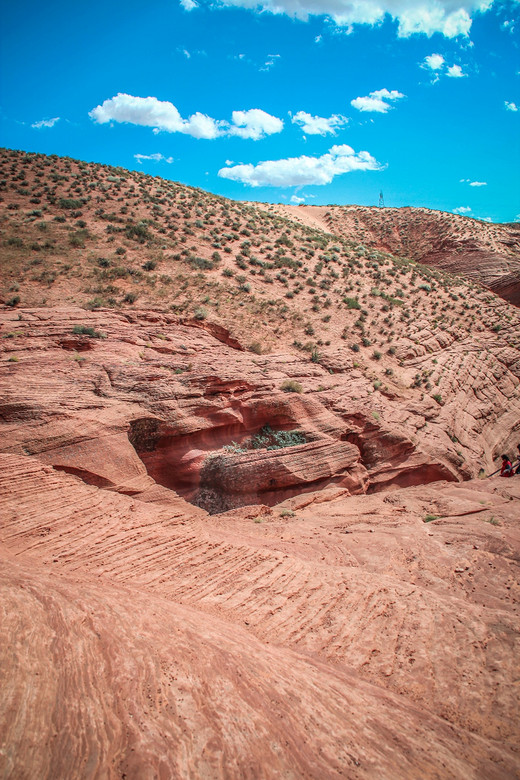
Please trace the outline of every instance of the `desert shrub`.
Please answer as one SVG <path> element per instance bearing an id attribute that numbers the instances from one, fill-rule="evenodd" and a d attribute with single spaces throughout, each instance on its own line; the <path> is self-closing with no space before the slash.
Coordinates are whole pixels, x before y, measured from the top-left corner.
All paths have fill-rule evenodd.
<path id="1" fill-rule="evenodd" d="M 16 295 L 18 296 L 13 296 L 13 297 L 6 301 L 6 305 L 12 307 L 16 306 L 20 301 L 20 296 Z"/>
<path id="2" fill-rule="evenodd" d="M 264 449 L 271 450 L 285 448 L 303 444 L 307 442 L 307 436 L 302 432 L 297 430 L 287 431 L 274 431 L 267 423 L 260 431 L 251 438 L 248 449 Z"/>
<path id="3" fill-rule="evenodd" d="M 381 359 L 382 355 L 382 354 L 380 351 L 376 350 L 374 350 L 372 354 L 372 358 L 375 360 L 379 361 Z"/>
<path id="4" fill-rule="evenodd" d="M 200 306 L 195 310 L 194 315 L 193 315 L 196 320 L 204 320 L 207 318 L 208 314 L 207 310 L 204 307 Z"/>
<path id="5" fill-rule="evenodd" d="M 151 271 L 155 270 L 157 263 L 153 260 L 149 260 L 142 264 L 142 266 L 143 270 L 150 271 Z"/>
<path id="6" fill-rule="evenodd" d="M 152 236 L 148 229 L 147 225 L 141 221 L 140 223 L 136 224 L 131 223 L 126 226 L 125 230 L 125 234 L 127 238 L 138 241 L 140 243 L 144 243 L 152 238 Z"/>
<path id="7" fill-rule="evenodd" d="M 82 200 L 67 198 L 60 198 L 58 201 L 58 207 L 65 209 L 79 209 L 83 204 Z"/>
<path id="8" fill-rule="evenodd" d="M 106 338 L 107 335 L 95 330 L 94 327 L 77 324 L 73 326 L 73 333 L 76 335 L 84 335 L 88 336 L 92 338 L 96 338 L 101 339 Z"/>
<path id="9" fill-rule="evenodd" d="M 262 354 L 262 348 L 260 343 L 258 342 L 254 342 L 249 345 L 249 351 L 253 353 L 258 355 Z"/>
<path id="10" fill-rule="evenodd" d="M 348 309 L 359 309 L 362 307 L 361 306 L 357 298 L 354 298 L 346 296 L 343 298 L 343 302 L 347 305 Z"/>
<path id="11" fill-rule="evenodd" d="M 303 393 L 303 386 L 298 382 L 294 380 L 285 380 L 280 387 L 281 391 L 288 392 Z"/>
<path id="12" fill-rule="evenodd" d="M 437 394 L 433 394 L 432 397 L 439 405 L 442 405 L 443 402 L 442 397 L 440 394 L 436 393 Z"/>
<path id="13" fill-rule="evenodd" d="M 69 239 L 69 243 L 72 247 L 79 248 L 84 248 L 85 244 L 85 240 L 87 236 L 87 232 L 83 230 L 80 230 L 70 235 Z"/>

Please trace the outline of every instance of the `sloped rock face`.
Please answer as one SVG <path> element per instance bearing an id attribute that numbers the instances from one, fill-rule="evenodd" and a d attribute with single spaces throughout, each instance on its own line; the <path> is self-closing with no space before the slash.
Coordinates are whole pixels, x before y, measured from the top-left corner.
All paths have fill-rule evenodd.
<path id="1" fill-rule="evenodd" d="M 384 495 L 347 496 L 340 487 L 289 499 L 281 511 L 257 506 L 210 517 L 190 504 L 156 506 L 84 483 L 26 455 L 0 454 L 0 660 L 4 674 L 0 729 L 2 773 L 14 777 L 246 777 L 465 778 L 506 780 L 520 773 L 516 647 L 520 635 L 518 574 L 520 481 L 502 479 L 425 485 Z"/>
<path id="2" fill-rule="evenodd" d="M 98 487 L 157 501 L 188 499 L 213 510 L 260 502 L 272 505 L 293 495 L 329 485 L 343 486 L 353 493 L 438 480 L 467 478 L 478 471 L 477 464 L 464 464 L 448 434 L 451 424 L 449 392 L 442 408 L 428 399 L 403 401 L 403 395 L 374 393 L 371 382 L 340 357 L 328 356 L 336 368 L 327 369 L 289 354 L 255 356 L 232 345 L 221 331 L 215 336 L 199 326 L 159 313 L 86 312 L 74 310 L 3 312 L 3 335 L 15 334 L 1 340 L 2 354 L 0 451 L 27 454 Z M 254 453 L 230 453 L 222 449 L 233 442 L 239 444 L 268 424 L 276 431 L 300 430 L 308 444 Z M 503 392 L 509 422 L 519 418 L 520 398 L 511 404 L 518 383 L 513 350 L 502 358 Z M 505 413 L 500 403 L 484 395 L 479 402 L 481 436 Z M 77 323 L 97 334 L 77 336 L 71 349 L 72 334 Z M 289 381 L 301 385 L 301 392 L 283 392 L 282 387 Z"/>

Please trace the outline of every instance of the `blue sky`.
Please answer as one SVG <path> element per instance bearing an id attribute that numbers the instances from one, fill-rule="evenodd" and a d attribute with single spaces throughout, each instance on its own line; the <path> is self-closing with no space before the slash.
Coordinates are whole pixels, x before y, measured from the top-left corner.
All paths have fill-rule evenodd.
<path id="1" fill-rule="evenodd" d="M 520 1 L 479 0 L 262 0 L 160 0 L 78 4 L 57 0 L 46 5 L 22 0 L 4 8 L 1 48 L 0 144 L 11 148 L 57 154 L 141 170 L 236 199 L 292 203 L 377 205 L 380 189 L 388 206 L 423 206 L 499 222 L 520 220 Z"/>

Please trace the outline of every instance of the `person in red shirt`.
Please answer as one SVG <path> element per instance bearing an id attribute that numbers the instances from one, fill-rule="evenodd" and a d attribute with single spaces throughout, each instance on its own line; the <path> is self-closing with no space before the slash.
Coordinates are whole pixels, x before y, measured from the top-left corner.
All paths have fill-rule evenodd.
<path id="1" fill-rule="evenodd" d="M 513 475 L 513 471 L 512 464 L 508 456 L 509 455 L 504 454 L 500 457 L 502 457 L 502 463 L 500 473 L 500 477 L 510 477 Z"/>

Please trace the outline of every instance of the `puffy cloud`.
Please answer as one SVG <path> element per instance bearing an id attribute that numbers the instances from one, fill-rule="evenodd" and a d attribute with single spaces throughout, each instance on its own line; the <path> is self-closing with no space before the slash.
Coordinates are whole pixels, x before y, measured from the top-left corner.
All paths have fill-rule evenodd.
<path id="1" fill-rule="evenodd" d="M 198 7 L 198 3 L 194 2 L 194 0 L 180 0 L 180 4 L 184 9 L 185 10 L 189 12 Z"/>
<path id="2" fill-rule="evenodd" d="M 296 195 L 292 195 L 290 199 L 290 203 L 296 205 L 298 205 L 305 202 L 305 198 L 301 197 L 299 197 Z"/>
<path id="3" fill-rule="evenodd" d="M 518 112 L 519 110 L 518 106 L 513 102 L 511 102 L 505 101 L 505 109 L 514 112 Z"/>
<path id="4" fill-rule="evenodd" d="M 279 133 L 283 128 L 284 124 L 282 120 L 260 109 L 252 109 L 245 111 L 232 111 L 232 125 L 228 127 L 226 134 L 257 140 L 263 138 L 264 136 Z"/>
<path id="5" fill-rule="evenodd" d="M 453 213 L 462 215 L 470 213 L 472 211 L 471 207 L 467 206 L 461 206 L 454 209 L 453 208 Z"/>
<path id="6" fill-rule="evenodd" d="M 405 97 L 405 95 L 395 90 L 390 91 L 385 88 L 384 89 L 373 91 L 368 96 L 362 97 L 358 97 L 351 101 L 352 106 L 362 112 L 374 112 L 385 113 L 393 107 L 388 101 L 393 101 Z"/>
<path id="7" fill-rule="evenodd" d="M 339 115 L 333 115 L 328 118 L 315 116 L 303 111 L 298 111 L 292 118 L 292 122 L 301 126 L 305 134 L 312 135 L 318 135 L 335 134 L 337 128 L 341 127 L 349 121 L 346 117 Z"/>
<path id="8" fill-rule="evenodd" d="M 467 74 L 463 73 L 462 69 L 459 65 L 455 64 L 450 67 L 448 67 L 446 75 L 452 78 L 459 78 L 466 77 Z"/>
<path id="9" fill-rule="evenodd" d="M 436 53 L 428 55 L 420 65 L 421 67 L 431 71 L 434 76 L 433 83 L 438 83 L 441 74 L 453 78 L 461 78 L 466 76 L 467 74 L 463 73 L 461 66 L 456 64 L 449 66 L 446 64 L 445 59 L 441 54 Z"/>
<path id="10" fill-rule="evenodd" d="M 492 6 L 494 0 L 418 0 L 349 0 L 205 0 L 212 7 L 230 6 L 287 15 L 306 21 L 309 16 L 327 16 L 336 24 L 348 29 L 357 24 L 377 25 L 381 23 L 388 13 L 398 24 L 398 36 L 407 37 L 416 34 L 424 34 L 430 37 L 435 33 L 440 33 L 446 37 L 453 38 L 460 35 L 467 36 L 471 27 L 472 17 L 478 12 L 483 12 Z M 183 6 L 194 0 L 180 0 Z"/>
<path id="11" fill-rule="evenodd" d="M 443 56 L 439 54 L 435 53 L 430 55 L 426 56 L 422 66 L 431 70 L 436 71 L 442 69 L 445 61 Z"/>
<path id="12" fill-rule="evenodd" d="M 251 109 L 247 111 L 233 111 L 231 124 L 223 120 L 216 120 L 198 111 L 187 119 L 183 118 L 176 107 L 170 101 L 161 101 L 154 97 L 141 98 L 122 93 L 105 101 L 89 112 L 89 116 L 99 124 L 113 122 L 128 123 L 143 126 L 152 127 L 155 133 L 162 131 L 183 133 L 197 138 L 212 139 L 223 136 L 232 135 L 257 140 L 267 135 L 279 132 L 283 129 L 283 121 L 259 109 Z"/>
<path id="13" fill-rule="evenodd" d="M 60 119 L 60 117 L 56 117 L 49 119 L 44 119 L 36 122 L 31 125 L 31 127 L 36 129 L 47 128 L 52 128 Z"/>
<path id="14" fill-rule="evenodd" d="M 165 162 L 169 164 L 174 162 L 174 157 L 166 157 L 160 153 L 156 153 L 148 155 L 141 154 L 137 153 L 138 154 L 134 154 L 134 158 L 140 163 L 143 161 Z"/>
<path id="15" fill-rule="evenodd" d="M 324 185 L 330 183 L 335 176 L 358 170 L 379 170 L 383 167 L 366 151 L 355 152 L 349 145 L 337 145 L 330 148 L 329 152 L 319 157 L 304 156 L 277 160 L 269 160 L 256 164 L 242 164 L 220 169 L 218 173 L 219 177 L 241 182 L 254 187 L 261 186 L 273 186 L 280 187 L 314 185 Z"/>

